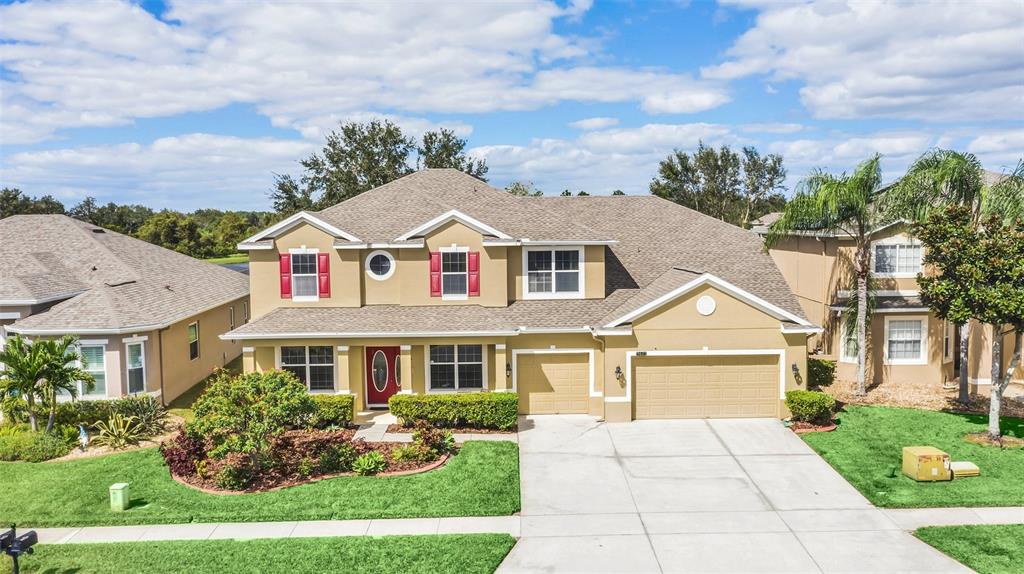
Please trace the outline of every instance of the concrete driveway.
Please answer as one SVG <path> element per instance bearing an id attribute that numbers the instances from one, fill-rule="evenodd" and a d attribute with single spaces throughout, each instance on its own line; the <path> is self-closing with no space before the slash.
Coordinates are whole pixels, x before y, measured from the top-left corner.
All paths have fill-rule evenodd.
<path id="1" fill-rule="evenodd" d="M 603 424 L 587 416 L 530 416 L 520 422 L 521 475 L 523 507 L 520 540 L 498 572 L 826 572 L 971 572 L 966 568 L 906 533 L 873 506 L 777 419 L 648 421 Z"/>

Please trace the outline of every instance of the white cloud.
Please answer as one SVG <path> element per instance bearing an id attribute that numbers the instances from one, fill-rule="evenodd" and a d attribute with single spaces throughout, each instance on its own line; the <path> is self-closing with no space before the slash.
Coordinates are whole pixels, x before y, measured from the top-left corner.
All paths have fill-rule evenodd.
<path id="1" fill-rule="evenodd" d="M 0 127 L 5 145 L 45 140 L 62 128 L 125 125 L 136 119 L 211 110 L 233 103 L 250 104 L 276 124 L 306 129 L 321 117 L 365 112 L 398 114 L 465 113 L 535 109 L 565 101 L 615 103 L 634 102 L 650 113 L 689 113 L 710 109 L 729 100 L 721 84 L 666 70 L 592 65 L 598 47 L 595 40 L 557 33 L 553 28 L 560 18 L 578 18 L 591 6 L 589 1 L 573 2 L 564 9 L 548 0 L 530 0 L 513 3 L 311 3 L 259 4 L 174 2 L 161 21 L 131 3 L 106 2 L 101 10 L 82 2 L 20 3 L 0 7 L 0 58 L 7 73 L 2 85 Z"/>
<path id="2" fill-rule="evenodd" d="M 575 121 L 567 125 L 572 128 L 586 131 L 607 128 L 617 125 L 620 121 L 616 118 L 608 117 L 592 117 Z"/>
<path id="3" fill-rule="evenodd" d="M 701 69 L 703 78 L 724 80 L 759 74 L 775 82 L 798 80 L 806 84 L 800 91 L 801 101 L 819 118 L 893 117 L 932 120 L 1024 119 L 1024 83 L 1021 79 L 1024 68 L 1024 11 L 1017 1 L 969 2 L 849 2 L 778 3 L 766 2 L 737 2 L 744 6 L 761 8 L 755 26 L 742 35 L 727 52 L 723 63 Z"/>
<path id="4" fill-rule="evenodd" d="M 806 126 L 796 123 L 770 123 L 751 123 L 740 126 L 741 131 L 753 133 L 788 134 L 800 132 L 804 130 Z"/>

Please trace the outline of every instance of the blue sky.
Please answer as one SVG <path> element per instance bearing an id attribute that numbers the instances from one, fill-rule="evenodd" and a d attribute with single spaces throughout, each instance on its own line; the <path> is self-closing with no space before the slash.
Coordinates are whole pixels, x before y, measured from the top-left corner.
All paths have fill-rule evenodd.
<path id="1" fill-rule="evenodd" d="M 1024 3 L 1019 0 L 938 3 L 710 1 L 612 2 L 525 0 L 501 3 L 147 3 L 0 2 L 0 183 L 37 195 L 49 193 L 72 205 L 85 196 L 187 210 L 203 207 L 266 209 L 274 172 L 299 174 L 298 160 L 319 148 L 326 132 L 343 120 L 387 117 L 414 135 L 439 126 L 454 128 L 491 167 L 490 182 L 501 187 L 515 180 L 531 181 L 548 193 L 584 189 L 592 193 L 645 193 L 659 161 L 674 149 L 693 150 L 700 140 L 713 145 L 750 146 L 784 156 L 790 188 L 813 167 L 844 171 L 874 152 L 883 153 L 886 178 L 893 178 L 930 146 L 952 147 L 976 153 L 990 170 L 1010 170 L 1024 154 Z"/>

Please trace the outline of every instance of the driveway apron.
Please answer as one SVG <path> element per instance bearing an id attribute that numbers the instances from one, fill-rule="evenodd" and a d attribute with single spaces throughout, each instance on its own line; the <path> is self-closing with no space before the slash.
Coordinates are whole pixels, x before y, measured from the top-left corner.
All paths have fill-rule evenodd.
<path id="1" fill-rule="evenodd" d="M 528 416 L 520 421 L 522 504 L 521 538 L 498 572 L 696 572 L 761 573 L 920 572 L 937 573 L 971 571 L 910 535 L 865 499 L 811 449 L 777 420 L 751 419 L 635 421 L 627 423 L 603 423 L 586 416 Z"/>

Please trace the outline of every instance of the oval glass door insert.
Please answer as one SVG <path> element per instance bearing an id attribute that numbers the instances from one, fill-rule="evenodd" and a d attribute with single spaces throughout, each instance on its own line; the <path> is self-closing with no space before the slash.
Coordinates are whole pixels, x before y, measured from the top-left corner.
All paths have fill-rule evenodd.
<path id="1" fill-rule="evenodd" d="M 372 363 L 372 381 L 375 389 L 379 392 L 383 392 L 386 388 L 388 376 L 388 367 L 387 360 L 383 351 L 378 350 L 374 355 Z"/>
<path id="2" fill-rule="evenodd" d="M 401 369 L 400 356 L 395 356 L 395 363 L 394 367 L 395 373 L 396 385 L 398 389 L 401 389 Z"/>

